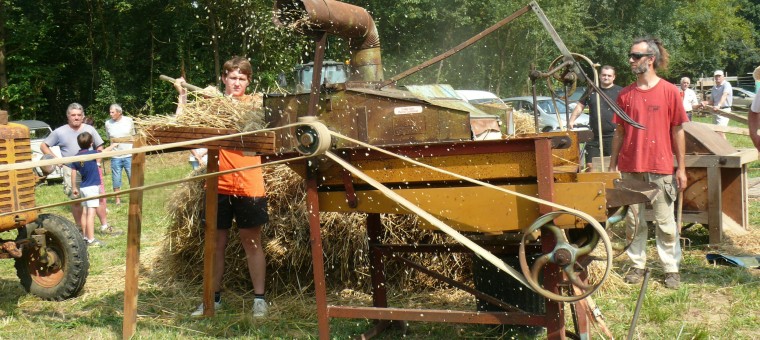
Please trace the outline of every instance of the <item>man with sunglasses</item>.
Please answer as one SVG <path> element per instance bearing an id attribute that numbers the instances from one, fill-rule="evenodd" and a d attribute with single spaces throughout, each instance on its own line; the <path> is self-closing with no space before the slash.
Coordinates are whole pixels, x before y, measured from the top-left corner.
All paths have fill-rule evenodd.
<path id="1" fill-rule="evenodd" d="M 656 226 L 656 245 L 665 275 L 664 283 L 667 288 L 676 289 L 680 286 L 679 266 L 681 259 L 679 236 L 680 227 L 676 224 L 673 207 L 679 191 L 685 189 L 687 182 L 685 167 L 685 137 L 682 124 L 688 121 L 678 88 L 657 75 L 657 71 L 667 68 L 669 55 L 659 39 L 653 38 L 635 39 L 631 46 L 628 61 L 633 72 L 637 77 L 636 82 L 622 89 L 616 103 L 635 121 L 643 125 L 645 129 L 637 129 L 616 115 L 613 119 L 617 126 L 613 141 L 609 171 L 621 171 L 623 179 L 635 179 L 655 184 L 661 190 L 652 202 Z M 633 264 L 632 269 L 625 275 L 625 282 L 633 284 L 641 282 L 646 266 L 647 221 L 644 212 L 644 204 L 637 204 L 630 206 L 626 219 L 626 236 L 631 243 L 627 253 Z M 678 166 L 674 170 L 674 155 Z"/>
<path id="2" fill-rule="evenodd" d="M 612 121 L 614 112 L 604 99 L 598 104 L 596 93 L 591 87 L 583 96 L 574 109 L 569 120 L 568 127 L 573 128 L 576 120 L 582 113 L 585 106 L 589 106 L 589 125 L 593 135 L 593 139 L 585 144 L 585 156 L 587 169 L 590 171 L 592 167 L 592 159 L 595 157 L 601 157 L 599 137 L 599 123 L 596 117 L 601 117 L 601 127 L 604 156 L 610 156 L 611 146 L 616 126 Z M 616 75 L 614 67 L 606 65 L 601 68 L 600 79 L 600 90 L 613 100 L 616 100 L 622 88 L 614 83 Z"/>
<path id="3" fill-rule="evenodd" d="M 721 70 L 716 70 L 714 73 L 715 84 L 711 90 L 711 99 L 710 103 L 714 112 L 718 113 L 718 110 L 730 112 L 733 98 L 733 92 L 731 84 L 725 80 L 724 72 Z M 715 115 L 714 122 L 716 125 L 723 126 L 728 126 L 729 118 L 717 115 Z M 725 139 L 725 134 L 722 132 L 716 132 Z"/>

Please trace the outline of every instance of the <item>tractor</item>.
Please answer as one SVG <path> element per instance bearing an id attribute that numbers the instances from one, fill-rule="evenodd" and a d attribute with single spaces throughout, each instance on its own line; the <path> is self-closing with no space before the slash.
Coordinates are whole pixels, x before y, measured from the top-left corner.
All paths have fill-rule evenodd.
<path id="1" fill-rule="evenodd" d="M 64 300 L 78 295 L 84 286 L 88 274 L 89 266 L 87 247 L 81 233 L 73 222 L 61 216 L 53 214 L 43 214 L 35 209 L 35 191 L 37 179 L 32 169 L 0 171 L 0 259 L 14 259 L 17 275 L 26 291 L 46 300 Z M 30 162 L 32 157 L 29 128 L 22 124 L 8 123 L 8 113 L 0 110 L 0 164 Z M 16 240 L 4 238 L 8 231 L 17 230 Z"/>

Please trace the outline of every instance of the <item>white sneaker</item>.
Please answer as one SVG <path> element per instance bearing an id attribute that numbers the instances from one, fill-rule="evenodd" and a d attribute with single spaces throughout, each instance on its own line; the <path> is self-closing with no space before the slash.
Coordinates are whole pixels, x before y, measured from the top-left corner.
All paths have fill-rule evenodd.
<path id="1" fill-rule="evenodd" d="M 198 316 L 202 316 L 204 312 L 204 305 L 205 304 L 201 303 L 194 312 L 190 313 L 192 314 L 190 315 L 195 317 Z M 215 300 L 214 304 L 214 308 L 215 310 L 219 310 L 221 307 L 221 302 L 216 302 Z"/>
<path id="2" fill-rule="evenodd" d="M 260 298 L 259 298 L 254 299 L 254 300 L 252 312 L 253 312 L 253 317 L 265 317 L 267 313 L 268 309 L 268 305 L 266 301 L 265 300 Z"/>

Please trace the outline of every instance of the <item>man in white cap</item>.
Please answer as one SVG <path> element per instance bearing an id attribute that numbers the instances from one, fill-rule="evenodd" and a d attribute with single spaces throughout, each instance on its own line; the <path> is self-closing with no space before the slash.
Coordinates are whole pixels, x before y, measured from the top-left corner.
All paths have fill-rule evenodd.
<path id="1" fill-rule="evenodd" d="M 760 136 L 758 136 L 758 128 L 760 128 L 760 95 L 756 95 L 750 107 L 750 111 L 748 116 L 749 134 L 752 141 L 756 148 L 760 151 Z M 753 75 L 755 81 L 760 81 L 760 66 L 754 70 Z"/>
<path id="2" fill-rule="evenodd" d="M 711 91 L 711 100 L 710 105 L 712 105 L 713 112 L 723 111 L 730 112 L 733 98 L 731 84 L 725 80 L 725 76 L 723 70 L 716 70 L 714 73 L 715 84 Z M 723 126 L 728 126 L 729 118 L 723 117 L 716 114 L 714 121 L 716 125 Z M 716 132 L 724 138 L 726 137 L 723 132 Z"/>

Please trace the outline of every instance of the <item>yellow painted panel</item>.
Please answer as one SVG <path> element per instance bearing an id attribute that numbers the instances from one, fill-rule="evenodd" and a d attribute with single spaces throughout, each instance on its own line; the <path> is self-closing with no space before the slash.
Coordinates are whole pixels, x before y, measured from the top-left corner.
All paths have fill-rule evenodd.
<path id="1" fill-rule="evenodd" d="M 527 227 L 539 217 L 538 205 L 532 201 L 484 187 L 475 186 L 471 187 L 457 187 L 400 189 L 394 191 L 411 202 L 458 230 L 462 231 L 491 233 L 519 231 Z M 599 221 L 606 220 L 606 197 L 603 183 L 556 183 L 555 188 L 556 203 L 586 212 Z M 347 206 L 345 192 L 319 192 L 321 211 L 409 214 L 407 210 L 375 190 L 357 192 L 358 206 L 355 210 Z M 506 185 L 500 187 L 527 195 L 536 196 L 537 184 L 527 185 Z M 572 227 L 575 223 L 574 219 L 568 216 L 559 218 L 556 222 L 560 226 Z"/>
<path id="2" fill-rule="evenodd" d="M 513 152 L 511 153 L 489 154 L 459 156 L 439 156 L 416 159 L 421 162 L 435 167 L 475 179 L 519 178 L 536 177 L 536 162 L 533 152 Z M 404 183 L 445 181 L 458 180 L 453 177 L 431 170 L 416 166 L 408 162 L 393 158 L 395 159 L 372 160 L 350 161 L 353 165 L 371 177 L 382 183 Z M 320 163 L 320 174 L 324 179 L 322 184 L 327 185 L 342 184 L 342 177 L 339 172 L 341 167 Z M 362 183 L 359 179 L 354 180 L 358 183 Z"/>

